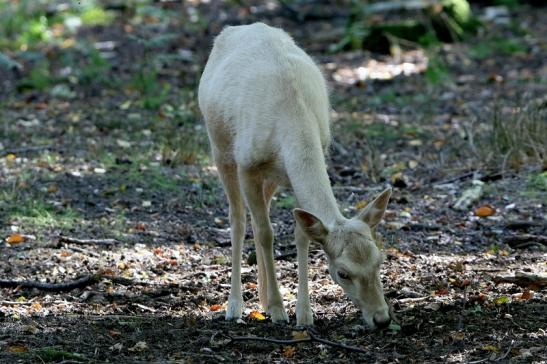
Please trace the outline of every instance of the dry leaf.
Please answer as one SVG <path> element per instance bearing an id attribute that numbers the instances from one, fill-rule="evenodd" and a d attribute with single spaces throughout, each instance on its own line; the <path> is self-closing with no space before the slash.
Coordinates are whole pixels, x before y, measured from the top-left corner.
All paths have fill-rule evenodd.
<path id="1" fill-rule="evenodd" d="M 35 303 L 32 303 L 31 307 L 36 311 L 40 311 L 42 309 L 42 305 L 38 302 L 33 302 Z"/>
<path id="2" fill-rule="evenodd" d="M 364 200 L 362 200 L 358 202 L 353 206 L 357 209 L 362 209 L 368 205 L 368 201 Z"/>
<path id="3" fill-rule="evenodd" d="M 254 310 L 250 312 L 249 317 L 253 320 L 261 321 L 266 319 L 266 317 L 261 313 L 258 311 Z"/>
<path id="4" fill-rule="evenodd" d="M 109 336 L 112 336 L 113 337 L 121 335 L 121 332 L 117 330 L 109 330 L 108 332 Z"/>
<path id="5" fill-rule="evenodd" d="M 247 288 L 245 289 L 256 289 L 257 287 L 257 283 L 253 282 L 248 282 L 245 287 Z"/>
<path id="6" fill-rule="evenodd" d="M 487 204 L 480 207 L 475 210 L 475 215 L 481 217 L 486 217 L 494 215 L 496 211 L 492 206 Z"/>
<path id="7" fill-rule="evenodd" d="M 297 349 L 293 346 L 286 346 L 283 351 L 282 355 L 286 358 L 293 358 L 295 354 L 296 350 Z"/>
<path id="8" fill-rule="evenodd" d="M 132 347 L 128 349 L 129 351 L 134 352 L 141 352 L 147 350 L 148 350 L 148 346 L 146 342 L 144 341 L 139 341 Z"/>
<path id="9" fill-rule="evenodd" d="M 16 157 L 16 155 L 11 153 L 6 156 L 6 160 L 9 162 L 11 162 L 15 161 Z"/>
<path id="10" fill-rule="evenodd" d="M 300 331 L 292 331 L 292 335 L 294 340 L 301 340 L 308 339 L 309 337 L 308 333 L 306 330 L 302 330 Z"/>
<path id="11" fill-rule="evenodd" d="M 60 252 L 60 256 L 63 257 L 68 257 L 72 255 L 72 253 L 71 252 L 65 251 L 64 250 Z"/>
<path id="12" fill-rule="evenodd" d="M 209 307 L 210 311 L 211 311 L 215 312 L 220 310 L 222 309 L 222 305 L 218 304 L 214 304 Z"/>
<path id="13" fill-rule="evenodd" d="M 441 296 L 450 294 L 449 293 L 449 290 L 446 288 L 442 288 L 437 290 L 433 293 L 437 296 Z"/>
<path id="14" fill-rule="evenodd" d="M 519 298 L 522 300 L 529 300 L 533 298 L 534 294 L 534 292 L 529 290 L 530 289 L 525 289 L 525 291 L 521 294 Z"/>
<path id="15" fill-rule="evenodd" d="M 451 335 L 451 336 L 454 340 L 459 341 L 463 340 L 465 337 L 465 333 L 462 331 L 458 331 L 460 332 L 456 332 L 452 334 Z"/>
<path id="16" fill-rule="evenodd" d="M 25 241 L 24 237 L 20 234 L 16 233 L 13 234 L 11 234 L 6 240 L 7 243 L 11 245 L 19 244 Z"/>
<path id="17" fill-rule="evenodd" d="M 13 345 L 9 345 L 6 349 L 7 352 L 18 353 L 23 353 L 28 351 L 27 347 L 21 344 L 11 344 Z"/>
<path id="18" fill-rule="evenodd" d="M 493 352 L 495 352 L 499 351 L 499 348 L 493 345 L 486 345 L 482 347 L 482 350 Z"/>

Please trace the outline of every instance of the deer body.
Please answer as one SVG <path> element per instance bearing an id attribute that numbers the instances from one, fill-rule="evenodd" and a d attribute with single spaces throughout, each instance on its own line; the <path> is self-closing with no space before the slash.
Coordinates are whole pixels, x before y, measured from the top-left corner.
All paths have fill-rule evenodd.
<path id="1" fill-rule="evenodd" d="M 310 57 L 296 45 L 290 36 L 283 31 L 260 23 L 225 28 L 216 39 L 199 85 L 199 104 L 206 123 L 214 159 L 229 202 L 232 249 L 232 265 L 231 288 L 226 319 L 240 319 L 243 301 L 241 294 L 241 255 L 246 223 L 245 205 L 250 212 L 257 253 L 259 295 L 261 303 L 274 321 L 288 321 L 276 279 L 273 250 L 273 232 L 269 217 L 270 202 L 278 186 L 282 185 L 293 188 L 300 209 L 295 210 L 296 225 L 295 235 L 298 257 L 298 296 L 296 312 L 298 325 L 311 325 L 313 321 L 308 293 L 307 260 L 310 239 L 321 243 L 328 257 L 331 275 L 361 308 L 365 319 L 370 326 L 385 326 L 389 316 L 378 275 L 382 256 L 374 244 L 370 229 L 380 221 L 391 193 L 386 189 L 357 219 L 345 219 L 339 210 L 328 178 L 324 156 L 331 140 L 329 122 L 329 105 L 327 88 L 321 72 Z"/>

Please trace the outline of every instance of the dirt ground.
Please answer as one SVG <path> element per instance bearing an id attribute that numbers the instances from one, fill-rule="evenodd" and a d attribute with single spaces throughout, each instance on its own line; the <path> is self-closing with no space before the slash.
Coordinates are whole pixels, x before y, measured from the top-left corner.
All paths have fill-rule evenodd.
<path id="1" fill-rule="evenodd" d="M 390 56 L 360 51 L 328 52 L 331 31 L 345 25 L 344 10 L 335 6 L 324 11 L 337 16 L 296 22 L 279 9 L 262 6 L 168 2 L 162 6 L 184 17 L 171 16 L 165 24 L 146 19 L 128 26 L 121 16 L 109 25 L 80 29 L 75 42 L 111 43 L 107 66 L 75 51 L 70 72 L 65 62 L 70 51 L 58 46 L 45 47 L 51 74 L 67 73 L 69 93 L 53 92 L 56 82 L 44 88 L 21 87 L 22 76 L 2 71 L 0 127 L 0 230 L 0 281 L 58 283 L 98 274 L 90 284 L 66 291 L 24 287 L 0 288 L 0 363 L 276 362 L 383 362 L 471 363 L 488 362 L 538 363 L 547 362 L 547 298 L 545 290 L 546 260 L 547 192 L 546 160 L 522 150 L 503 153 L 503 143 L 518 131 L 495 123 L 532 123 L 538 132 L 545 131 L 547 108 L 547 26 L 545 8 L 520 7 L 510 10 L 511 23 L 486 21 L 481 31 L 466 42 L 442 45 L 431 51 L 412 47 Z M 364 350 L 363 354 L 318 341 L 288 344 L 230 340 L 237 336 L 291 340 L 302 337 L 296 327 L 296 251 L 292 241 L 294 199 L 288 190 L 279 191 L 272 206 L 278 275 L 291 322 L 287 325 L 272 324 L 258 305 L 252 235 L 249 226 L 244 249 L 243 281 L 245 306 L 243 323 L 226 322 L 223 317 L 230 285 L 230 248 L 226 201 L 208 153 L 207 140 L 197 105 L 196 88 L 213 36 L 226 24 L 248 23 L 257 20 L 285 28 L 320 64 L 331 87 L 333 142 L 329 159 L 329 176 L 341 208 L 348 217 L 389 184 L 395 191 L 379 231 L 386 256 L 381 278 L 396 321 L 385 331 L 371 331 L 362 321 L 358 311 L 328 275 L 325 257 L 319 246 L 311 245 L 309 274 L 311 298 L 315 317 L 313 336 Z M 470 189 L 481 188 L 481 195 L 459 211 L 453 205 Z M 134 38 L 151 39 L 161 33 L 175 34 L 163 44 L 148 46 Z M 149 74 L 152 61 L 158 73 L 140 89 L 133 76 Z M 205 18 L 206 27 L 187 21 L 196 10 Z M 545 150 L 545 136 L 522 140 L 543 140 L 533 150 Z M 164 89 L 168 91 L 158 107 L 153 106 Z M 515 47 L 503 46 L 508 38 Z M 86 79 L 77 70 L 88 70 Z M 485 8 L 473 8 L 479 16 Z"/>

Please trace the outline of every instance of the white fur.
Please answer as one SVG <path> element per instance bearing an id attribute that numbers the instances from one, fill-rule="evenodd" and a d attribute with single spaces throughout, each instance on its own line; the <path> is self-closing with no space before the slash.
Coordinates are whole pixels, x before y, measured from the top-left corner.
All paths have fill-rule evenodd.
<path id="1" fill-rule="evenodd" d="M 342 285 L 353 299 L 358 301 L 368 323 L 374 326 L 373 317 L 384 319 L 389 316 L 378 277 L 378 260 L 380 255 L 372 241 L 369 226 L 371 218 L 377 224 L 377 216 L 360 217 L 360 223 L 344 218 L 339 210 L 329 182 L 324 156 L 330 142 L 329 115 L 330 108 L 325 80 L 316 64 L 284 31 L 260 23 L 225 28 L 216 39 L 199 85 L 199 105 L 205 119 L 215 161 L 229 201 L 232 245 L 232 266 L 231 289 L 226 319 L 241 318 L 241 253 L 245 229 L 245 202 L 250 211 L 257 253 L 259 292 L 260 300 L 274 321 L 288 321 L 276 280 L 273 251 L 273 232 L 269 217 L 269 205 L 278 185 L 291 186 L 302 209 L 295 213 L 299 223 L 294 232 L 298 255 L 298 279 L 297 324 L 310 326 L 313 322 L 307 284 L 308 247 L 310 238 L 322 242 L 331 265 L 331 274 L 348 258 L 346 253 L 335 257 L 332 252 L 344 252 L 344 246 L 351 233 L 354 243 L 373 252 L 364 264 L 373 265 L 375 269 L 353 269 L 352 274 L 361 279 L 370 276 L 376 283 L 372 285 Z M 386 201 L 385 196 L 375 211 L 385 209 Z M 306 221 L 322 228 L 315 231 Z M 364 287 L 357 292 L 353 292 L 357 286 Z M 374 296 L 373 303 L 366 296 Z M 361 233 L 354 233 L 362 226 Z"/>

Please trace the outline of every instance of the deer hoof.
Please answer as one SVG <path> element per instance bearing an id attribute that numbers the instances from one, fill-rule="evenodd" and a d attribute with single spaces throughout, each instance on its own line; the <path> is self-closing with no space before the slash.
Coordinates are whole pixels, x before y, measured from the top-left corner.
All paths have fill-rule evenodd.
<path id="1" fill-rule="evenodd" d="M 276 323 L 280 322 L 284 322 L 288 323 L 289 321 L 288 315 L 282 305 L 278 306 L 270 305 L 269 309 L 269 313 L 273 322 Z"/>
<path id="2" fill-rule="evenodd" d="M 313 326 L 313 315 L 311 310 L 310 307 L 305 308 L 297 306 L 296 311 L 297 325 L 300 326 Z"/>
<path id="3" fill-rule="evenodd" d="M 225 319 L 228 320 L 236 320 L 241 318 L 242 309 L 243 305 L 243 301 L 240 297 L 240 299 L 236 299 L 230 298 L 228 301 L 228 305 L 227 307 Z"/>

